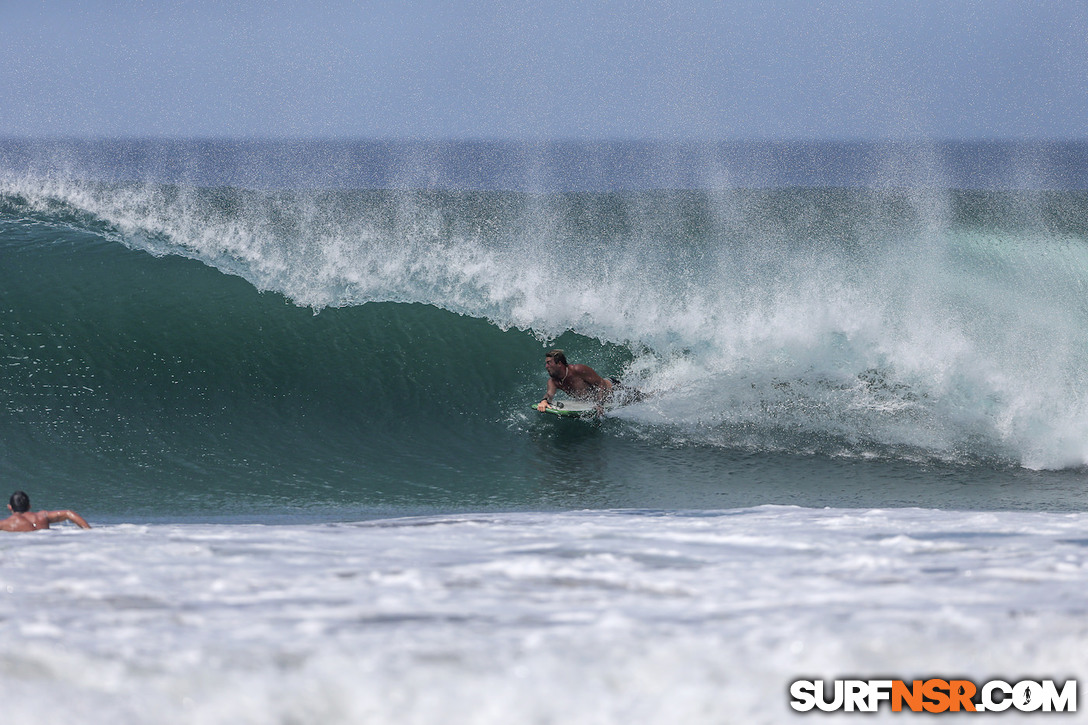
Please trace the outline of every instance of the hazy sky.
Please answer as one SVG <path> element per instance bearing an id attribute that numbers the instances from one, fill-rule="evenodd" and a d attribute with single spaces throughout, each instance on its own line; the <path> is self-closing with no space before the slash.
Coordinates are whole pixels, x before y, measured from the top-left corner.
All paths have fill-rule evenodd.
<path id="1" fill-rule="evenodd" d="M 694 2 L 415 1 L 387 2 L 152 0 L 0 0 L 0 135 L 376 137 L 518 139 L 568 138 L 655 139 L 1088 138 L 1088 1 L 932 0 Z"/>

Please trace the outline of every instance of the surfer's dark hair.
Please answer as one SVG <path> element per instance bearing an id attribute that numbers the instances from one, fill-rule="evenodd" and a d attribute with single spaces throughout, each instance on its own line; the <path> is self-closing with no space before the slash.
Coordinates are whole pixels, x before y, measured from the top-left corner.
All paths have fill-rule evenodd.
<path id="1" fill-rule="evenodd" d="M 567 366 L 569 364 L 565 355 L 565 351 L 561 349 L 554 349 L 547 352 L 545 356 L 547 358 L 551 358 L 557 362 Z"/>
<path id="2" fill-rule="evenodd" d="M 15 491 L 11 496 L 9 504 L 13 512 L 18 513 L 23 513 L 29 511 L 30 505 L 30 501 L 28 496 L 25 492 L 21 491 Z"/>

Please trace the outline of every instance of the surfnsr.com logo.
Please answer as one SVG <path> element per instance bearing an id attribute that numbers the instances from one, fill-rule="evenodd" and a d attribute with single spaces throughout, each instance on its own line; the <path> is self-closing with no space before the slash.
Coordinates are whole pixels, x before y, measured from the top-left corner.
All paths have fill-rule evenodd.
<path id="1" fill-rule="evenodd" d="M 790 686 L 791 708 L 805 713 L 814 709 L 826 712 L 876 712 L 883 702 L 888 704 L 893 712 L 903 711 L 939 713 L 950 712 L 1000 712 L 1012 709 L 1024 712 L 1076 712 L 1077 698 L 1077 680 L 1068 680 L 1060 686 L 1053 680 L 1024 680 L 1014 683 L 994 679 L 980 686 L 968 680 L 931 679 L 910 681 L 883 679 L 847 679 L 828 682 L 821 680 L 796 680 Z"/>

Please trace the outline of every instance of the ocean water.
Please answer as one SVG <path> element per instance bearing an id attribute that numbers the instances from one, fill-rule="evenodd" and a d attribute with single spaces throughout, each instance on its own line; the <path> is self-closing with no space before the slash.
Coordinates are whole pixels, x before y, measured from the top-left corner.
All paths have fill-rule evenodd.
<path id="1" fill-rule="evenodd" d="M 12 722 L 61 722 L 64 709 L 42 714 L 25 695 L 41 695 L 98 722 L 361 722 L 720 723 L 789 721 L 788 686 L 793 679 L 966 677 L 975 681 L 1076 678 L 1085 667 L 1088 467 L 1088 146 L 1081 144 L 555 144 L 200 141 L 34 141 L 0 140 L 0 477 L 39 508 L 75 508 L 96 527 L 0 538 L 0 690 Z M 544 391 L 543 353 L 553 346 L 648 395 L 595 421 L 557 420 L 530 409 Z"/>

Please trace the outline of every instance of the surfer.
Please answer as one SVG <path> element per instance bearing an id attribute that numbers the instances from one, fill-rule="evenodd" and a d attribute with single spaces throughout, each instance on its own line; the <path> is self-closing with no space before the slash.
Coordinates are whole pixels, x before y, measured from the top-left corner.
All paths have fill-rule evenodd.
<path id="1" fill-rule="evenodd" d="M 555 349 L 545 353 L 545 368 L 549 375 L 546 394 L 536 407 L 540 412 L 544 412 L 558 391 L 562 390 L 573 398 L 596 401 L 598 414 L 603 411 L 602 404 L 610 397 L 613 387 L 618 381 L 602 378 L 593 368 L 583 364 L 569 364 L 563 350 Z"/>
<path id="2" fill-rule="evenodd" d="M 78 514 L 70 510 L 46 511 L 31 512 L 29 497 L 24 491 L 17 491 L 12 494 L 8 507 L 11 514 L 8 518 L 0 521 L 0 531 L 25 532 L 51 528 L 49 524 L 65 521 L 71 521 L 81 528 L 90 529 L 90 525 Z"/>

